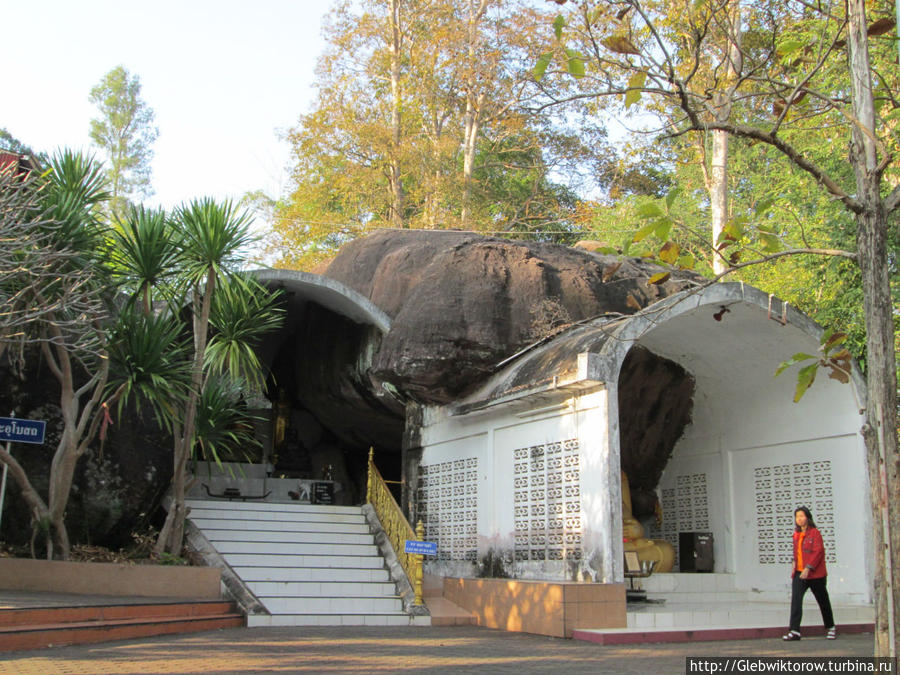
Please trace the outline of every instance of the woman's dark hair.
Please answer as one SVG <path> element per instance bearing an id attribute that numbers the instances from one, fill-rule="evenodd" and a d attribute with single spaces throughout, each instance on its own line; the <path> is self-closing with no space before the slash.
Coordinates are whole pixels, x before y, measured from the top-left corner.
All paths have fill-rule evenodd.
<path id="1" fill-rule="evenodd" d="M 796 508 L 794 512 L 795 520 L 795 531 L 799 532 L 801 531 L 800 527 L 796 525 L 796 513 L 800 512 L 804 513 L 807 519 L 807 527 L 816 527 L 811 513 L 809 509 L 805 506 L 801 506 Z"/>

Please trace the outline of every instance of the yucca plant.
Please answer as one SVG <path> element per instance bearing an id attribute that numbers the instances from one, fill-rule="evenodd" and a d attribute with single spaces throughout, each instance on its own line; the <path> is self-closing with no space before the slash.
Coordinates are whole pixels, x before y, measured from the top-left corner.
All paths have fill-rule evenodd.
<path id="1" fill-rule="evenodd" d="M 261 445 L 254 435 L 254 423 L 258 418 L 249 413 L 242 399 L 244 383 L 224 375 L 217 375 L 209 378 L 205 384 L 198 405 L 196 447 L 198 456 L 207 461 L 213 461 L 220 465 L 222 461 L 249 461 L 249 455 L 246 450 Z"/>
<path id="2" fill-rule="evenodd" d="M 177 209 L 174 215 L 174 226 L 179 232 L 179 276 L 185 281 L 192 311 L 193 355 L 190 371 L 190 388 L 180 421 L 176 423 L 173 462 L 172 502 L 155 548 L 157 556 L 165 551 L 178 556 L 181 550 L 186 513 L 187 465 L 198 438 L 198 408 L 211 372 L 223 373 L 228 368 L 252 381 L 260 381 L 259 364 L 248 341 L 277 325 L 277 320 L 262 318 L 275 309 L 269 309 L 259 293 L 241 294 L 238 288 L 248 289 L 252 286 L 240 276 L 241 251 L 254 240 L 249 231 L 250 217 L 246 212 L 237 210 L 230 201 L 220 202 L 204 198 Z M 219 308 L 223 313 L 231 312 L 231 319 L 219 321 L 220 338 L 214 340 L 211 353 L 208 347 L 214 300 L 219 295 L 226 296 Z M 228 323 L 246 327 L 248 322 L 238 317 L 241 306 L 257 324 L 257 331 L 234 331 Z"/>
<path id="3" fill-rule="evenodd" d="M 160 292 L 165 300 L 172 302 L 175 290 L 172 284 L 177 278 L 181 253 L 178 231 L 173 227 L 164 210 L 158 209 L 147 209 L 142 205 L 129 205 L 123 217 L 117 223 L 118 227 L 112 234 L 110 242 L 110 259 L 121 282 L 132 291 L 132 299 L 141 301 L 145 314 L 152 311 L 153 291 Z"/>
<path id="4" fill-rule="evenodd" d="M 255 350 L 264 335 L 278 328 L 283 321 L 284 311 L 279 307 L 280 297 L 260 284 L 254 277 L 235 275 L 220 285 L 212 301 L 210 316 L 210 324 L 213 330 L 206 350 L 206 366 L 209 372 L 215 374 L 227 373 L 246 382 L 250 387 L 260 390 L 264 387 L 263 371 Z"/>
<path id="5" fill-rule="evenodd" d="M 108 351 L 111 367 L 109 402 L 114 402 L 120 417 L 124 406 L 132 402 L 149 406 L 153 411 L 160 426 L 170 430 L 176 423 L 189 390 L 190 340 L 186 335 L 183 322 L 167 311 L 148 313 L 133 305 L 120 312 L 108 339 Z"/>

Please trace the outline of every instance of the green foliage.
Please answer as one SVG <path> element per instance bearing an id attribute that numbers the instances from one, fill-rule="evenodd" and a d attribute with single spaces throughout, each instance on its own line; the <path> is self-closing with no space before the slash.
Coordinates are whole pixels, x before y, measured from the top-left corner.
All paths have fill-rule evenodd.
<path id="1" fill-rule="evenodd" d="M 585 115 L 562 118 L 531 113 L 527 81 L 542 74 L 553 57 L 540 31 L 542 21 L 553 19 L 548 8 L 505 0 L 484 5 L 447 0 L 423 4 L 404 0 L 399 3 L 402 24 L 397 91 L 392 88 L 390 19 L 387 4 L 339 2 L 329 16 L 326 32 L 327 48 L 319 60 L 316 103 L 287 136 L 293 151 L 293 186 L 288 196 L 267 202 L 274 207 L 266 251 L 277 257 L 276 266 L 311 268 L 332 255 L 342 244 L 377 228 L 398 226 L 393 209 L 392 168 L 398 165 L 403 197 L 398 219 L 404 228 L 457 228 L 559 241 L 577 241 L 579 192 L 614 177 L 615 154 L 601 126 Z M 567 72 L 582 75 L 587 57 L 579 49 L 565 55 Z"/>
<path id="2" fill-rule="evenodd" d="M 143 205 L 135 206 L 131 205 L 126 208 L 124 216 L 112 234 L 110 245 L 110 256 L 111 262 L 120 280 L 131 293 L 131 298 L 144 302 L 144 311 L 150 313 L 153 289 L 166 290 L 177 275 L 181 256 L 181 249 L 178 229 L 174 228 L 163 210 L 147 209 Z"/>
<path id="3" fill-rule="evenodd" d="M 111 366 L 109 394 L 117 396 L 117 413 L 120 417 L 123 409 L 131 402 L 148 405 L 152 408 L 161 427 L 169 429 L 179 418 L 189 390 L 190 340 L 185 334 L 184 325 L 177 317 L 167 312 L 147 313 L 130 304 L 117 315 L 108 338 L 107 348 Z"/>
<path id="4" fill-rule="evenodd" d="M 264 371 L 255 351 L 264 335 L 277 329 L 283 321 L 285 311 L 280 307 L 281 299 L 279 293 L 273 293 L 251 277 L 236 276 L 231 279 L 219 284 L 211 305 L 210 324 L 214 330 L 205 354 L 206 367 L 210 373 L 221 375 L 227 374 L 246 383 L 257 390 L 264 388 Z"/>
<path id="5" fill-rule="evenodd" d="M 254 239 L 249 230 L 251 219 L 246 211 L 240 210 L 229 200 L 218 202 L 210 198 L 202 198 L 178 208 L 174 215 L 180 237 L 182 274 L 193 283 L 204 283 L 210 270 L 217 276 L 229 274 L 237 270 L 243 262 L 243 251 Z"/>
<path id="6" fill-rule="evenodd" d="M 852 357 L 848 349 L 844 346 L 848 336 L 844 333 L 827 330 L 822 337 L 818 356 L 799 352 L 780 364 L 776 370 L 776 377 L 792 366 L 811 360 L 815 361 L 802 367 L 798 370 L 794 401 L 798 402 L 815 381 L 817 372 L 821 368 L 827 371 L 830 378 L 846 384 L 850 381 L 852 370 L 851 361 Z"/>
<path id="7" fill-rule="evenodd" d="M 152 145 L 158 136 L 158 129 L 153 125 L 154 112 L 141 97 L 140 78 L 119 65 L 107 73 L 90 92 L 89 101 L 97 107 L 99 116 L 90 121 L 90 139 L 107 157 L 107 176 L 111 191 L 113 213 L 121 213 L 131 199 L 138 197 L 148 197 L 152 195 L 151 178 Z"/>
<path id="8" fill-rule="evenodd" d="M 196 440 L 200 455 L 204 460 L 215 461 L 218 465 L 223 461 L 248 461 L 245 450 L 260 445 L 254 434 L 254 421 L 259 419 L 248 413 L 242 397 L 242 383 L 234 378 L 222 376 L 212 376 L 206 381 L 198 405 Z"/>

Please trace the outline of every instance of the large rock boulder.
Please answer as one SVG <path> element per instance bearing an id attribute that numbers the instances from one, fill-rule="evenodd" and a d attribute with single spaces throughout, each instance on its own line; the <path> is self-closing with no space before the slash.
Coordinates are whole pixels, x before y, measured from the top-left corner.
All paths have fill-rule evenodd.
<path id="1" fill-rule="evenodd" d="M 369 374 L 424 403 L 447 403 L 484 379 L 507 357 L 565 325 L 607 314 L 630 314 L 685 287 L 694 276 L 688 273 L 675 274 L 666 284 L 648 284 L 648 279 L 662 269 L 642 259 L 605 255 L 561 245 L 490 238 L 467 232 L 421 231 L 385 231 L 345 244 L 325 274 L 357 290 L 392 317 L 393 323 L 376 354 Z"/>

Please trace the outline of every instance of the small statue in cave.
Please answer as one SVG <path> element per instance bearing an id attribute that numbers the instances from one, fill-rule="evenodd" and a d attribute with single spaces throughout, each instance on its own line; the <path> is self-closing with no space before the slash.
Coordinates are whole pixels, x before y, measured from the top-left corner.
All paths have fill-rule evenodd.
<path id="1" fill-rule="evenodd" d="M 630 489 L 627 477 L 623 470 L 621 474 L 622 504 L 623 536 L 624 551 L 636 551 L 641 562 L 655 563 L 652 571 L 660 573 L 670 572 L 674 564 L 674 547 L 669 542 L 662 540 L 652 540 L 644 538 L 644 528 L 638 520 L 633 516 Z"/>

